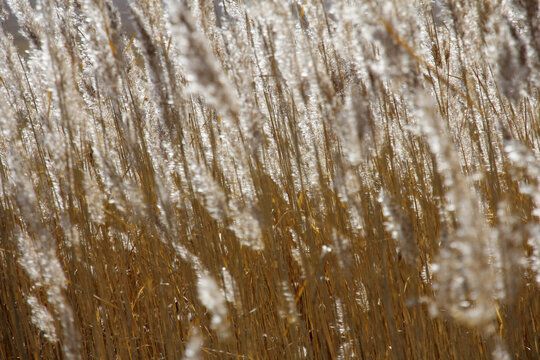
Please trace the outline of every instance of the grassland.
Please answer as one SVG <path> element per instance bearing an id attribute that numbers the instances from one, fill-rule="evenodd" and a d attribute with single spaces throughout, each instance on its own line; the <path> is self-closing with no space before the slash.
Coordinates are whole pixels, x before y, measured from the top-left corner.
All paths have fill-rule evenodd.
<path id="1" fill-rule="evenodd" d="M 540 22 L 539 1 L 459 0 L 330 1 L 228 0 L 158 1 L 130 1 L 130 31 L 126 31 L 114 2 L 104 0 L 6 0 L 28 45 L 21 49 L 3 25 L 0 40 L 0 359 L 494 359 L 538 359 L 540 355 Z"/>

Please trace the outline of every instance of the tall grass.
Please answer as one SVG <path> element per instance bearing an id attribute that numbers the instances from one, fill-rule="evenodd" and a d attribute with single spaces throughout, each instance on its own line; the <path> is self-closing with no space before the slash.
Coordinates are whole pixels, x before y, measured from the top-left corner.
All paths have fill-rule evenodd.
<path id="1" fill-rule="evenodd" d="M 4 27 L 0 34 L 0 359 L 91 359 L 304 358 L 417 359 L 537 359 L 540 355 L 540 22 L 538 1 L 467 0 L 321 1 L 235 0 L 129 1 L 135 34 L 123 30 L 122 18 L 111 0 L 6 0 L 29 47 L 19 48 Z"/>

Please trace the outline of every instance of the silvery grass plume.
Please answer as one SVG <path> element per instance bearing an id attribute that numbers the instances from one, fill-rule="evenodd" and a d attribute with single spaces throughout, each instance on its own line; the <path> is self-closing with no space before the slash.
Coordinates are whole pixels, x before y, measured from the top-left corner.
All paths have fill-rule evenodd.
<path id="1" fill-rule="evenodd" d="M 192 88 L 192 92 L 204 95 L 206 100 L 217 108 L 224 115 L 230 112 L 231 116 L 238 116 L 239 106 L 237 99 L 233 96 L 234 92 L 229 84 L 228 80 L 219 67 L 215 59 L 212 51 L 205 38 L 198 30 L 188 8 L 181 2 L 170 2 L 168 5 L 168 14 L 171 31 L 182 59 L 181 63 L 188 71 L 188 76 L 187 80 Z"/>
<path id="2" fill-rule="evenodd" d="M 533 206 L 531 214 L 535 219 L 540 218 L 540 164 L 538 154 L 516 140 L 512 140 L 508 138 L 509 134 L 505 132 L 506 137 L 504 150 L 515 169 L 525 174 L 525 178 L 519 181 L 519 190 L 522 194 L 531 198 Z M 540 276 L 539 260 L 538 256 L 539 252 L 539 239 L 538 232 L 539 228 L 538 224 L 533 222 L 527 226 L 525 233 L 526 240 L 532 251 L 527 260 L 531 271 L 534 275 L 537 283 L 539 282 Z M 521 176 L 516 170 L 516 176 Z"/>
<path id="3" fill-rule="evenodd" d="M 220 336 L 227 337 L 231 335 L 228 328 L 227 311 L 225 296 L 223 291 L 212 277 L 207 273 L 201 273 L 197 285 L 199 299 L 204 306 L 212 313 L 211 326 L 217 331 Z"/>
<path id="4" fill-rule="evenodd" d="M 416 236 L 412 227 L 410 220 L 406 218 L 405 212 L 393 202 L 382 190 L 378 200 L 381 204 L 384 217 L 387 219 L 385 223 L 386 231 L 390 233 L 392 237 L 397 243 L 397 252 L 403 256 L 409 262 L 413 264 L 416 262 L 418 255 L 418 250 Z"/>
<path id="5" fill-rule="evenodd" d="M 17 211 L 15 215 L 22 221 L 17 241 L 21 256 L 19 260 L 20 265 L 25 269 L 32 282 L 32 291 L 43 291 L 46 295 L 46 301 L 51 306 L 54 316 L 59 322 L 62 343 L 62 349 L 65 357 L 69 359 L 76 359 L 80 357 L 80 336 L 76 327 L 73 311 L 66 298 L 67 282 L 64 272 L 57 256 L 55 238 L 42 221 L 51 221 L 45 212 L 39 212 L 39 198 L 35 190 L 38 185 L 25 173 L 25 165 L 21 160 L 21 154 L 17 155 L 12 153 L 8 155 L 7 169 L 11 171 L 6 179 L 10 188 L 9 192 L 13 195 Z M 32 307 L 34 324 L 43 331 L 49 341 L 58 341 L 56 328 L 50 314 L 37 301 L 37 297 L 32 297 L 27 303 Z"/>
<path id="6" fill-rule="evenodd" d="M 433 109 L 433 105 L 426 94 L 418 97 L 417 110 L 432 151 L 437 157 L 437 168 L 446 186 L 445 211 L 448 230 L 441 240 L 441 250 L 436 259 L 435 278 L 436 303 L 448 312 L 450 316 L 468 325 L 489 328 L 496 315 L 494 299 L 496 292 L 496 274 L 487 254 L 488 244 L 491 238 L 490 232 L 478 207 L 479 202 L 469 180 L 461 173 L 459 161 L 442 123 Z"/>
<path id="7" fill-rule="evenodd" d="M 58 337 L 57 335 L 53 317 L 45 306 L 43 306 L 35 296 L 27 296 L 27 302 L 31 308 L 32 316 L 32 322 L 46 335 L 44 335 L 49 341 L 54 342 L 58 342 Z"/>
<path id="8" fill-rule="evenodd" d="M 239 205 L 239 201 L 227 198 L 221 185 L 214 181 L 203 164 L 191 168 L 196 191 L 203 196 L 208 209 L 216 220 L 223 221 L 226 215 L 232 219 L 231 228 L 243 244 L 250 246 L 256 249 L 262 249 L 262 235 L 259 222 L 250 210 L 256 206 L 254 197 L 253 184 L 248 171 L 251 164 L 246 136 L 254 136 L 249 129 L 244 129 L 241 123 L 240 104 L 239 99 L 234 96 L 235 92 L 229 84 L 229 80 L 220 67 L 204 37 L 198 30 L 191 16 L 188 8 L 180 3 L 170 3 L 168 7 L 169 14 L 170 30 L 175 40 L 176 50 L 180 57 L 179 67 L 186 70 L 189 91 L 203 96 L 205 101 L 217 108 L 219 121 L 218 127 L 212 123 L 201 123 L 199 129 L 201 134 L 209 140 L 218 133 L 223 132 L 206 151 L 207 160 L 212 159 L 212 164 L 221 164 L 223 173 L 236 174 L 236 178 L 224 178 L 231 184 L 237 183 L 243 190 L 242 201 L 246 205 Z M 241 141 L 232 142 L 235 137 Z M 241 208 L 246 206 L 247 212 Z"/>
<path id="9" fill-rule="evenodd" d="M 20 254 L 19 263 L 26 271 L 32 282 L 32 292 L 43 292 L 55 318 L 58 322 L 53 325 L 49 315 L 33 295 L 29 295 L 28 303 L 33 311 L 33 320 L 40 330 L 45 331 L 46 338 L 52 341 L 60 339 L 63 353 L 66 358 L 74 359 L 80 357 L 80 339 L 72 308 L 66 298 L 67 281 L 60 262 L 57 256 L 55 226 L 59 227 L 61 233 L 69 239 L 68 244 L 76 249 L 78 245 L 77 237 L 74 233 L 62 202 L 60 191 L 60 182 L 55 173 L 59 167 L 65 169 L 65 165 L 58 162 L 59 158 L 49 155 L 55 138 L 44 131 L 49 124 L 44 120 L 46 114 L 38 110 L 37 104 L 42 105 L 43 99 L 34 94 L 37 89 L 41 90 L 40 71 L 54 67 L 54 60 L 43 54 L 40 45 L 49 43 L 50 39 L 33 36 L 35 46 L 34 61 L 30 66 L 37 66 L 38 75 L 30 78 L 24 75 L 27 70 L 14 50 L 13 42 L 2 32 L 1 39 L 3 46 L 0 55 L 9 67 L 2 66 L 3 72 L 11 66 L 12 74 L 2 74 L 2 78 L 9 81 L 9 88 L 4 80 L 5 99 L 11 98 L 14 90 L 18 90 L 21 103 L 9 101 L 6 111 L 2 111 L 2 133 L 12 145 L 11 150 L 3 149 L 3 177 L 4 191 L 10 194 L 15 218 L 20 219 L 17 241 Z M 6 116 L 13 115 L 13 110 L 17 110 L 33 101 L 32 110 L 26 112 L 26 122 L 14 122 L 15 116 L 9 120 Z M 30 11 L 19 14 L 27 19 L 29 28 L 35 27 L 36 14 Z M 19 3 L 11 3 L 22 8 L 29 4 Z M 50 13 L 45 13 L 45 19 L 51 22 Z M 53 28 L 59 29 L 57 23 L 50 23 Z M 44 63 L 38 64 L 39 57 Z M 38 157 L 31 156 L 34 152 Z"/>

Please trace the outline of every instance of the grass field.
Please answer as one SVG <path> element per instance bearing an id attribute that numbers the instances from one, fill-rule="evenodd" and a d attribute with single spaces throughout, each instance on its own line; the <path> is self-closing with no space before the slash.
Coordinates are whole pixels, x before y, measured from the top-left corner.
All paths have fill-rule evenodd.
<path id="1" fill-rule="evenodd" d="M 6 0 L 26 44 L 14 39 L 4 22 L 0 34 L 0 359 L 495 359 L 540 359 L 540 13 L 538 0 L 353 1 L 209 0 L 177 1 L 140 0 L 129 2 L 129 23 L 126 28 L 113 0 Z"/>

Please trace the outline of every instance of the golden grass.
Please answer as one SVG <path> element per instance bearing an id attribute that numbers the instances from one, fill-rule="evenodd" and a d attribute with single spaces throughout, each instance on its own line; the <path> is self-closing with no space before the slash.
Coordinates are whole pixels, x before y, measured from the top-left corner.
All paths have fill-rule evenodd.
<path id="1" fill-rule="evenodd" d="M 0 35 L 0 250 L 0 359 L 174 359 L 179 358 L 316 359 L 537 359 L 540 355 L 540 158 L 538 5 L 495 6 L 493 1 L 461 2 L 398 1 L 385 3 L 365 1 L 241 1 L 131 2 L 135 37 L 125 35 L 115 6 L 110 0 L 39 1 L 39 11 L 24 0 L 7 1 L 30 45 L 23 51 L 4 30 Z"/>

